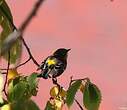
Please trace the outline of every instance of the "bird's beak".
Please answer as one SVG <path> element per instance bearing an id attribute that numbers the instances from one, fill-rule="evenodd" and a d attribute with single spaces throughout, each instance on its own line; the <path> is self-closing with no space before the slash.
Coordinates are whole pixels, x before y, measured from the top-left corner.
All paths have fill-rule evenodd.
<path id="1" fill-rule="evenodd" d="M 71 50 L 72 49 L 67 49 L 67 52 Z"/>

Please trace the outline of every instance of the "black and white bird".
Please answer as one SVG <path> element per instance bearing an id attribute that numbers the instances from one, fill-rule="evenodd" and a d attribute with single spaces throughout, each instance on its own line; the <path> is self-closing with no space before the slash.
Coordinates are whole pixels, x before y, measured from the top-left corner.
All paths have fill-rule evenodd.
<path id="1" fill-rule="evenodd" d="M 59 76 L 63 73 L 67 66 L 67 59 L 68 53 L 71 49 L 60 48 L 56 50 L 53 54 L 54 55 L 49 56 L 43 61 L 38 69 L 39 71 L 41 68 L 41 74 L 38 75 L 38 77 L 41 77 L 45 79 L 51 78 L 55 78 Z"/>

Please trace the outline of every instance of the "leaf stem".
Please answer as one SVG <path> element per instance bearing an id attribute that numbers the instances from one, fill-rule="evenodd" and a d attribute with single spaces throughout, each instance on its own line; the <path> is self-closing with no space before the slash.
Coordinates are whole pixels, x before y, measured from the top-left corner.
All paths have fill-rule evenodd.
<path id="1" fill-rule="evenodd" d="M 80 110 L 84 110 L 82 106 L 80 104 L 77 99 L 74 99 L 78 106 L 79 106 Z"/>
<path id="2" fill-rule="evenodd" d="M 69 87 L 68 88 L 70 87 L 72 83 L 78 80 L 81 80 L 85 82 L 90 82 L 90 79 L 88 77 L 80 79 L 73 79 L 73 76 L 71 76 L 70 79 Z"/>

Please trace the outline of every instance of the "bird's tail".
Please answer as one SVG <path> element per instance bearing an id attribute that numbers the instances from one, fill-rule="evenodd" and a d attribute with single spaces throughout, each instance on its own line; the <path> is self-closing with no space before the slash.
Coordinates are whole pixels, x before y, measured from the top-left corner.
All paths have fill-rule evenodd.
<path id="1" fill-rule="evenodd" d="M 49 69 L 44 69 L 46 70 L 42 70 L 41 73 L 42 74 L 40 74 L 36 77 L 41 77 L 45 79 L 51 78 L 52 77 L 48 74 L 51 72 L 47 70 Z"/>
<path id="2" fill-rule="evenodd" d="M 48 79 L 48 74 L 44 73 L 45 74 L 42 73 L 38 75 L 37 76 L 37 77 L 44 78 L 44 79 Z"/>

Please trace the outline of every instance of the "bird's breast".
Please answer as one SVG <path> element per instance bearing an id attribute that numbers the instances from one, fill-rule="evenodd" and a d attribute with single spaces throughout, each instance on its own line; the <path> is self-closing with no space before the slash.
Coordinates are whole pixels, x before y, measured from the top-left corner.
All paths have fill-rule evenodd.
<path id="1" fill-rule="evenodd" d="M 46 62 L 46 63 L 48 66 L 55 65 L 57 62 L 55 58 L 54 59 L 48 58 Z"/>

